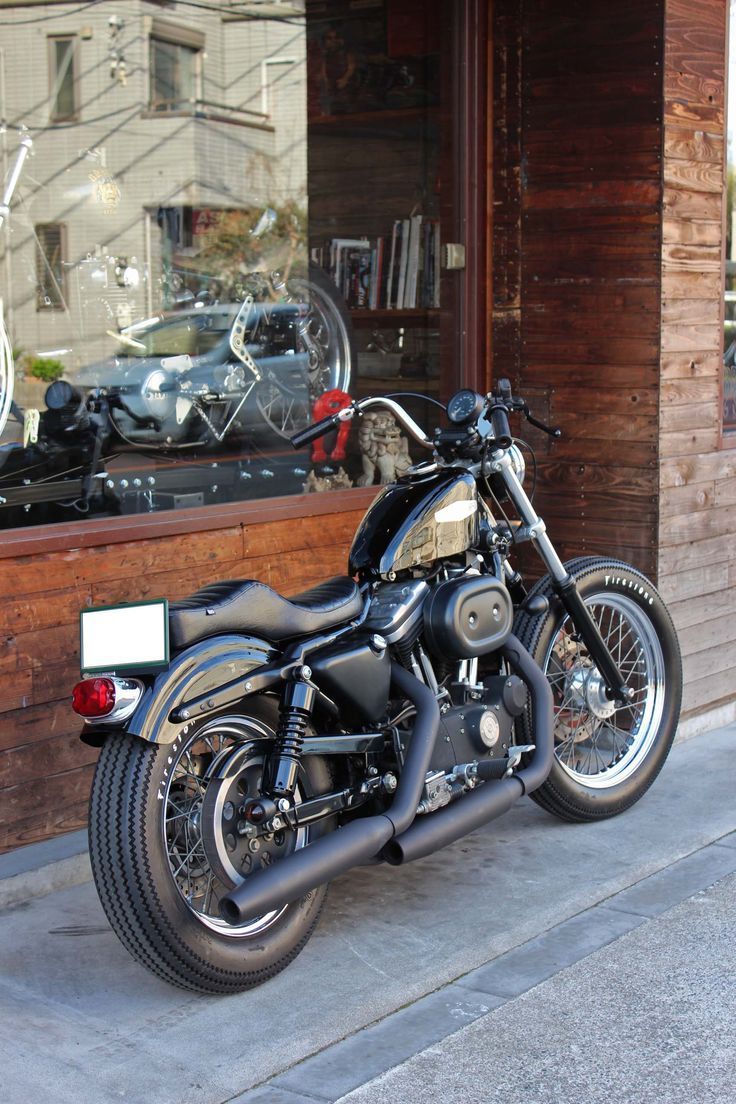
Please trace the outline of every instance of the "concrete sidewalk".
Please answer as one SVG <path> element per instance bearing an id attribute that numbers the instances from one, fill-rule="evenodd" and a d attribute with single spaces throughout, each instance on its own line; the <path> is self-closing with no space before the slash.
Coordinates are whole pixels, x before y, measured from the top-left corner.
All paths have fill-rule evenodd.
<path id="1" fill-rule="evenodd" d="M 470 1070 L 478 1037 L 490 1066 L 522 1068 L 533 1020 L 508 1028 L 515 1007 L 568 974 L 665 921 L 645 921 L 736 870 L 736 849 L 726 837 L 736 829 L 736 726 L 677 745 L 660 779 L 642 802 L 624 816 L 593 825 L 563 825 L 526 800 L 504 818 L 438 854 L 401 870 L 368 867 L 335 881 L 317 933 L 290 969 L 257 990 L 230 998 L 202 998 L 167 987 L 134 963 L 112 935 L 89 882 L 22 903 L 0 914 L 0 1040 L 3 1050 L 3 1100 L 24 1104 L 53 1089 L 55 1101 L 96 1104 L 120 1099 L 161 1104 L 216 1104 L 240 1098 L 271 1103 L 338 1099 L 324 1078 L 324 1065 L 349 1065 L 355 1072 L 337 1088 L 361 1100 L 402 1099 L 407 1087 L 385 1088 L 372 1080 L 394 1065 L 394 1076 L 416 1080 L 415 1057 L 475 1018 L 479 1035 L 466 1051 Z M 517 1096 L 490 1096 L 506 1082 L 488 1073 L 485 1082 L 472 1072 L 445 1088 L 448 1099 L 538 1100 L 517 1084 Z M 538 1062 L 540 1084 L 553 1084 L 567 1068 L 553 1047 Z M 404 1035 L 403 1049 L 380 1050 L 376 1069 L 369 1033 L 378 1031 L 383 1020 L 392 1039 Z M 558 1018 L 547 1008 L 546 1031 L 556 1026 L 568 1051 L 573 1042 L 564 1029 L 575 1008 L 569 1004 Z M 323 1051 L 316 1093 L 304 1059 Z M 473 1099 L 463 1082 L 465 1077 L 490 1091 Z M 665 944 L 652 967 L 654 974 L 669 963 Z M 579 1040 L 581 1062 L 596 1036 Z M 621 892 L 640 882 L 638 903 Z M 464 1047 L 465 1031 L 444 1045 Z M 499 991 L 499 973 L 506 970 L 506 991 Z M 715 1007 L 711 1027 L 718 1032 L 719 1010 Z M 536 986 L 519 998 L 518 984 Z M 556 1099 L 587 1099 L 560 1092 Z"/>
<path id="2" fill-rule="evenodd" d="M 731 876 L 564 970 L 355 1091 L 341 1097 L 342 1104 L 407 1104 L 426 1100 L 428 1088 L 438 1100 L 468 1104 L 676 1104 L 732 1104 L 736 1097 L 736 966 L 736 876 Z"/>

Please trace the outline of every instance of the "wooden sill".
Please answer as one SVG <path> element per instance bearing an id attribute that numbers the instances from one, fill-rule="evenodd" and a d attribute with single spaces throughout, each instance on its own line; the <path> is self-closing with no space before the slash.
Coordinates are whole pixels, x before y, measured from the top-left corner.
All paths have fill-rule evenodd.
<path id="1" fill-rule="evenodd" d="M 322 493 L 296 495 L 238 503 L 166 511 L 159 514 L 101 518 L 95 520 L 34 526 L 27 529 L 15 529 L 0 533 L 0 558 L 66 551 L 227 528 L 238 525 L 249 525 L 367 509 L 381 488 L 375 486 Z"/>

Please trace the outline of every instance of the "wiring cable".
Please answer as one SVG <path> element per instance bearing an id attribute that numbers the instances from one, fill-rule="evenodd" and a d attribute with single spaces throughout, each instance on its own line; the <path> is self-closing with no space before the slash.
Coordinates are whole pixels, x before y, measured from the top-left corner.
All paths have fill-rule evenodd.
<path id="1" fill-rule="evenodd" d="M 58 22 L 61 17 L 73 15 L 84 11 L 99 5 L 104 0 L 87 0 L 89 1 L 76 8 L 69 10 L 63 10 L 54 14 L 19 20 L 10 20 L 0 21 L 0 26 L 17 26 L 50 22 Z"/>

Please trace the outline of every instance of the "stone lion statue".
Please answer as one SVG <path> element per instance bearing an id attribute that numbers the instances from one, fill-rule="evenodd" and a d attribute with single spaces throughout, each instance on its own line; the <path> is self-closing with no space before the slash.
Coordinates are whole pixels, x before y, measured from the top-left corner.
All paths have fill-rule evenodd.
<path id="1" fill-rule="evenodd" d="M 392 414 L 381 411 L 371 411 L 362 417 L 359 430 L 359 444 L 362 456 L 363 475 L 357 479 L 357 486 L 372 486 L 378 471 L 380 484 L 388 484 L 393 482 L 411 466 L 412 461 L 408 451 L 408 440 L 401 433 Z"/>

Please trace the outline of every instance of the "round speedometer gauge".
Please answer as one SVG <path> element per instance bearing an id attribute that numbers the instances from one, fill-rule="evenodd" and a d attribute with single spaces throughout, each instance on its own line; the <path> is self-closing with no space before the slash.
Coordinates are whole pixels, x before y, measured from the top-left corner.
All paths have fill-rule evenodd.
<path id="1" fill-rule="evenodd" d="M 468 423 L 478 418 L 482 412 L 484 400 L 481 395 L 469 389 L 463 389 L 456 392 L 450 399 L 447 405 L 447 417 L 453 424 L 463 424 Z"/>

